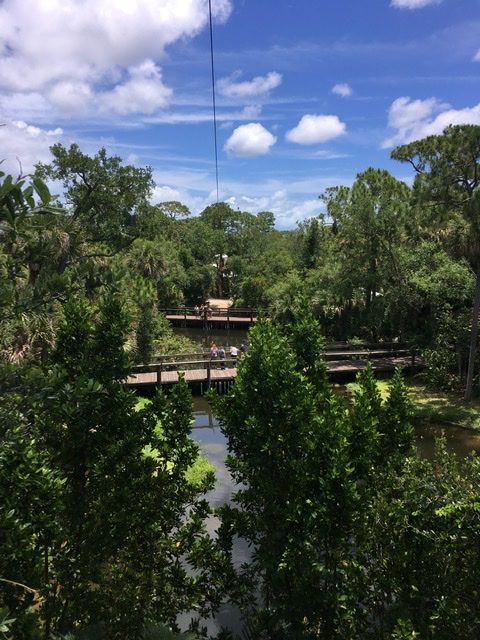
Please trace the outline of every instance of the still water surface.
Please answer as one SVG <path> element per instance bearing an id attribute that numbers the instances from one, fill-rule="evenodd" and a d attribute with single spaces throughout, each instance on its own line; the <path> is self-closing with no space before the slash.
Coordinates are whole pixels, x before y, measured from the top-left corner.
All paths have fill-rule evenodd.
<path id="1" fill-rule="evenodd" d="M 205 330 L 201 328 L 174 328 L 174 333 L 188 338 L 200 348 L 205 349 L 209 348 L 213 341 L 219 346 L 221 345 L 225 347 L 235 346 L 239 347 L 244 340 L 247 339 L 248 331 L 239 329 L 224 329 L 214 328 L 210 330 Z"/>

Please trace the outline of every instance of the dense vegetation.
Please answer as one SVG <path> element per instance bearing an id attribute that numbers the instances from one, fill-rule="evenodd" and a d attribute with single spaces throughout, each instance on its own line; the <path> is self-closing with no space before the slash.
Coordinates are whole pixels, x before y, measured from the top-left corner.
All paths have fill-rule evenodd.
<path id="1" fill-rule="evenodd" d="M 479 188 L 480 128 L 472 125 L 450 127 L 441 135 L 395 149 L 393 156 L 414 166 L 417 176 L 412 189 L 383 170 L 369 169 L 359 174 L 351 188 L 333 186 L 321 196 L 325 213 L 301 223 L 292 232 L 275 231 L 273 215 L 267 211 L 256 215 L 234 210 L 225 202 L 209 206 L 197 217 L 191 216 L 187 207 L 177 202 L 149 203 L 154 185 L 151 170 L 125 166 L 118 157 L 109 157 L 103 149 L 93 158 L 83 154 L 77 146 L 52 148 L 53 162 L 38 166 L 32 182 L 4 178 L 0 193 L 2 236 L 0 275 L 2 321 L 0 347 L 6 359 L 16 360 L 32 349 L 37 355 L 51 347 L 62 311 L 61 301 L 81 290 L 93 301 L 104 286 L 114 282 L 130 307 L 129 348 L 140 362 L 155 353 L 189 348 L 171 336 L 159 309 L 171 306 L 201 303 L 210 295 L 230 295 L 238 305 L 265 309 L 275 319 L 288 321 L 297 299 L 306 295 L 327 339 L 400 340 L 416 346 L 425 353 L 435 382 L 453 388 L 465 383 L 468 371 L 468 398 L 473 389 L 476 335 L 470 328 L 475 290 L 475 318 L 480 307 L 479 252 Z M 51 198 L 43 182 L 48 179 L 64 186 L 60 198 Z M 224 271 L 215 266 L 218 255 L 229 255 Z M 465 348 L 471 334 L 470 349 Z"/>
<path id="2" fill-rule="evenodd" d="M 91 158 L 75 147 L 53 146 L 53 160 L 29 177 L 0 176 L 0 636 L 22 640 L 68 637 L 123 639 L 165 636 L 180 612 L 195 609 L 201 618 L 212 614 L 225 599 L 238 605 L 251 638 L 293 639 L 374 638 L 477 638 L 480 626 L 479 585 L 479 467 L 477 459 L 454 460 L 441 445 L 433 463 L 418 459 L 414 451 L 409 400 L 400 376 L 393 377 L 387 402 L 382 403 L 370 371 L 362 375 L 350 408 L 331 392 L 322 359 L 323 340 L 403 341 L 419 349 L 426 359 L 430 382 L 471 395 L 475 388 L 477 327 L 480 305 L 480 127 L 461 126 L 394 150 L 393 157 L 411 164 L 417 174 L 412 189 L 383 170 L 370 168 L 358 175 L 351 188 L 333 186 L 321 196 L 326 213 L 300 224 L 290 232 L 276 231 L 273 214 L 239 212 L 224 203 L 209 206 L 196 218 L 178 201 L 151 205 L 152 171 L 126 165 L 103 150 Z M 203 302 L 211 294 L 231 296 L 237 305 L 258 307 L 270 317 L 252 331 L 250 351 L 242 363 L 233 391 L 215 405 L 228 441 L 230 470 L 241 486 L 232 505 L 221 509 L 218 536 L 208 536 L 205 523 L 210 511 L 204 495 L 214 481 L 209 473 L 193 482 L 188 473 L 199 452 L 190 439 L 191 399 L 185 384 L 139 408 L 135 396 L 122 385 L 134 361 L 147 362 L 154 353 L 190 349 L 170 331 L 161 308 Z M 238 569 L 230 554 L 237 538 L 244 538 L 253 548 L 250 563 Z M 44 184 L 50 181 L 64 189 L 54 198 Z M 217 257 L 228 254 L 226 270 L 216 267 Z"/>
<path id="3" fill-rule="evenodd" d="M 361 374 L 350 411 L 328 385 L 321 357 L 322 346 L 318 324 L 303 312 L 284 330 L 266 323 L 251 330 L 252 346 L 230 395 L 215 402 L 229 445 L 228 465 L 239 486 L 231 505 L 223 507 L 219 541 L 229 556 L 237 536 L 247 540 L 253 550 L 250 562 L 239 568 L 231 565 L 230 596 L 240 607 L 252 638 L 290 639 L 419 638 L 425 639 L 474 638 L 480 630 L 479 579 L 479 497 L 480 465 L 477 457 L 461 461 L 448 454 L 441 442 L 434 461 L 422 460 L 415 454 L 410 405 L 404 383 L 398 373 L 391 380 L 388 399 L 383 404 L 370 370 Z M 308 344 L 298 338 L 309 335 Z"/>

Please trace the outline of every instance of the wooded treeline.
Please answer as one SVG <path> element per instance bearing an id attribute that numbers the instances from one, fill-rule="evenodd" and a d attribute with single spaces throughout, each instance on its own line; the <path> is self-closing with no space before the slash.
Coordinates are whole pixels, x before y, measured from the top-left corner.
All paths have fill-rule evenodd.
<path id="1" fill-rule="evenodd" d="M 394 376 L 388 400 L 382 403 L 370 371 L 360 377 L 359 390 L 348 408 L 329 388 L 322 359 L 323 340 L 400 340 L 415 346 L 426 356 L 431 380 L 446 387 L 474 389 L 476 325 L 480 303 L 479 236 L 480 127 L 461 126 L 395 150 L 393 156 L 412 165 L 417 174 L 412 189 L 383 170 L 366 169 L 350 187 L 333 187 L 321 196 L 327 212 L 286 233 L 275 230 L 273 214 L 238 212 L 224 203 L 209 206 L 196 218 L 179 202 L 150 203 L 154 186 L 151 170 L 126 165 L 103 150 L 91 158 L 75 147 L 53 146 L 53 163 L 38 166 L 33 178 L 0 177 L 0 634 L 20 640 L 75 637 L 119 639 L 168 636 L 158 625 L 173 626 L 180 611 L 197 610 L 199 617 L 211 615 L 225 599 L 238 605 L 251 638 L 300 639 L 369 638 L 477 638 L 479 629 L 479 467 L 477 459 L 455 460 L 441 446 L 433 463 L 421 460 L 415 454 L 408 399 L 400 376 Z M 218 536 L 207 535 L 205 493 L 212 485 L 211 473 L 194 482 L 187 475 L 199 452 L 190 439 L 191 399 L 183 382 L 167 398 L 161 395 L 140 409 L 122 383 L 134 361 L 147 361 L 153 353 L 187 349 L 172 333 L 159 309 L 171 305 L 200 303 L 212 294 L 230 294 L 238 304 L 264 309 L 269 317 L 251 332 L 251 345 L 231 394 L 214 404 L 229 443 L 231 473 L 243 485 L 232 505 L 221 510 Z M 252 561 L 239 569 L 231 559 L 232 543 L 239 536 L 252 544 Z M 52 197 L 45 182 L 63 186 L 59 198 Z M 217 256 L 228 255 L 225 271 L 217 268 Z"/>
<path id="2" fill-rule="evenodd" d="M 394 150 L 393 157 L 413 165 L 417 174 L 412 189 L 383 170 L 369 168 L 358 175 L 351 188 L 333 186 L 320 196 L 319 209 L 325 211 L 285 232 L 275 230 L 274 214 L 235 211 L 226 203 L 210 205 L 196 218 L 179 201 L 150 204 L 154 186 L 151 169 L 124 165 L 118 157 L 109 157 L 103 148 L 94 158 L 84 155 L 75 144 L 68 149 L 58 145 L 52 146 L 53 162 L 38 166 L 33 181 L 4 178 L 0 192 L 1 213 L 0 293 L 2 317 L 0 349 L 6 359 L 17 360 L 32 348 L 37 354 L 52 347 L 62 302 L 73 292 L 84 292 L 92 301 L 108 283 L 114 283 L 129 303 L 131 320 L 129 347 L 143 361 L 153 354 L 189 348 L 173 339 L 158 308 L 203 303 L 209 295 L 230 295 L 237 305 L 263 309 L 275 319 L 287 322 L 298 297 L 307 296 L 328 340 L 402 340 L 424 352 L 435 382 L 451 388 L 464 385 L 470 360 L 468 397 L 473 385 L 476 336 L 471 334 L 473 298 L 476 286 L 476 317 L 480 308 L 479 251 L 479 126 L 449 127 L 444 133 Z M 50 197 L 44 181 L 52 181 L 61 191 L 58 199 Z M 224 271 L 217 268 L 218 256 L 228 255 Z"/>

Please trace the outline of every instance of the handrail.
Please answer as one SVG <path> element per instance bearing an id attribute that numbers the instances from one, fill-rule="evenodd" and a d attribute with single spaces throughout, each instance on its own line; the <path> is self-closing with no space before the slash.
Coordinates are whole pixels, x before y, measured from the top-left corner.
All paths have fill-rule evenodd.
<path id="1" fill-rule="evenodd" d="M 374 355 L 389 354 L 405 355 L 409 354 L 413 351 L 404 344 L 394 343 L 372 343 L 368 348 L 364 346 L 357 348 L 352 348 L 351 345 L 345 344 L 344 350 L 336 343 L 330 347 L 327 345 L 326 350 L 323 352 L 327 359 L 331 359 L 334 357 L 354 357 Z M 209 349 L 201 351 L 173 354 L 159 354 L 154 357 L 154 364 L 163 363 L 167 364 L 176 362 L 175 358 L 181 358 L 185 359 L 196 358 L 210 359 L 211 355 Z M 226 347 L 224 351 L 229 352 L 230 347 Z"/>
<path id="2" fill-rule="evenodd" d="M 162 384 L 162 373 L 173 370 L 179 373 L 190 370 L 193 368 L 206 370 L 206 381 L 210 387 L 212 376 L 212 369 L 235 369 L 240 358 L 224 357 L 226 358 L 207 358 L 188 360 L 167 362 L 163 361 L 137 365 L 132 367 L 132 374 L 139 373 L 145 373 L 156 372 L 156 385 L 159 389 Z M 415 350 L 400 349 L 387 351 L 385 350 L 356 351 L 349 354 L 358 358 L 368 358 L 382 355 L 386 356 L 405 355 L 407 354 L 411 356 L 411 365 L 415 367 Z M 332 352 L 331 356 L 338 356 L 338 353 Z M 335 361 L 339 364 L 339 359 Z M 171 383 L 171 379 L 166 381 Z M 327 359 L 333 360 L 333 357 Z"/>
<path id="3" fill-rule="evenodd" d="M 230 307 L 227 309 L 211 308 L 211 312 L 205 319 L 202 313 L 195 314 L 195 307 L 168 307 L 166 308 L 162 308 L 158 310 L 166 315 L 182 316 L 185 320 L 189 317 L 208 320 L 212 317 L 224 317 L 228 319 L 239 317 L 247 317 L 252 320 L 256 317 L 257 313 L 256 309 L 250 308 L 236 308 Z"/>
<path id="4" fill-rule="evenodd" d="M 194 365 L 198 365 L 202 368 L 205 368 L 209 365 L 214 364 L 235 363 L 239 360 L 236 358 L 212 358 L 214 359 L 202 360 L 190 360 L 175 362 L 156 362 L 145 364 L 138 364 L 133 366 L 131 369 L 137 371 L 141 369 L 145 371 L 151 370 L 152 371 L 157 369 L 159 365 L 163 367 L 167 367 L 171 368 L 172 366 L 181 367 Z"/>

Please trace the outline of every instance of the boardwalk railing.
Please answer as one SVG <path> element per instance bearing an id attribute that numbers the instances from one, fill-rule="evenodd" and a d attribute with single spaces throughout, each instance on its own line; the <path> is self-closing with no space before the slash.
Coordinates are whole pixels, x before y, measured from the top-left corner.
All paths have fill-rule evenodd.
<path id="1" fill-rule="evenodd" d="M 237 362 L 237 358 L 227 358 L 221 359 L 208 359 L 204 358 L 200 359 L 195 359 L 155 362 L 147 364 L 138 365 L 133 368 L 133 375 L 144 373 L 150 373 L 155 374 L 155 378 L 154 382 L 159 389 L 162 384 L 175 382 L 179 373 L 194 372 L 199 375 L 194 376 L 190 381 L 206 381 L 209 387 L 212 379 L 212 370 L 220 370 L 235 369 Z M 171 373 L 176 374 L 172 377 Z M 146 382 L 151 384 L 151 381 Z"/>
<path id="2" fill-rule="evenodd" d="M 348 359 L 351 360 L 363 358 L 397 356 L 406 356 L 410 355 L 414 358 L 416 352 L 404 344 L 394 343 L 376 343 L 366 344 L 359 347 L 353 347 L 347 343 L 334 343 L 326 347 L 324 356 L 327 361 Z M 183 361 L 201 361 L 210 360 L 211 357 L 210 350 L 203 350 L 194 352 L 178 354 L 161 354 L 153 357 L 156 364 L 166 365 Z M 228 357 L 229 347 L 225 348 Z"/>
<path id="3" fill-rule="evenodd" d="M 231 307 L 227 309 L 212 308 L 211 314 L 204 315 L 199 312 L 196 315 L 194 307 L 174 307 L 169 308 L 163 308 L 159 310 L 168 317 L 182 318 L 186 321 L 187 319 L 208 320 L 213 317 L 218 318 L 223 318 L 228 321 L 241 319 L 248 320 L 253 323 L 255 321 L 257 313 L 255 309 L 249 308 L 233 308 Z"/>
<path id="4" fill-rule="evenodd" d="M 236 375 L 237 358 L 230 357 L 227 348 L 227 356 L 223 358 L 211 358 L 209 350 L 187 354 L 175 354 L 158 356 L 154 362 L 138 365 L 133 368 L 132 375 L 126 383 L 130 385 L 154 385 L 159 388 L 164 384 L 171 384 L 178 380 L 179 374 L 183 373 L 188 383 L 206 383 L 209 387 L 213 381 L 232 380 Z M 328 364 L 329 371 L 336 372 L 357 370 L 366 366 L 366 361 L 372 361 L 374 368 L 386 370 L 395 366 L 408 367 L 416 367 L 415 352 L 397 343 L 368 345 L 369 348 L 353 349 L 347 345 L 336 344 L 327 349 L 324 354 Z M 238 353 L 240 360 L 243 354 Z"/>

